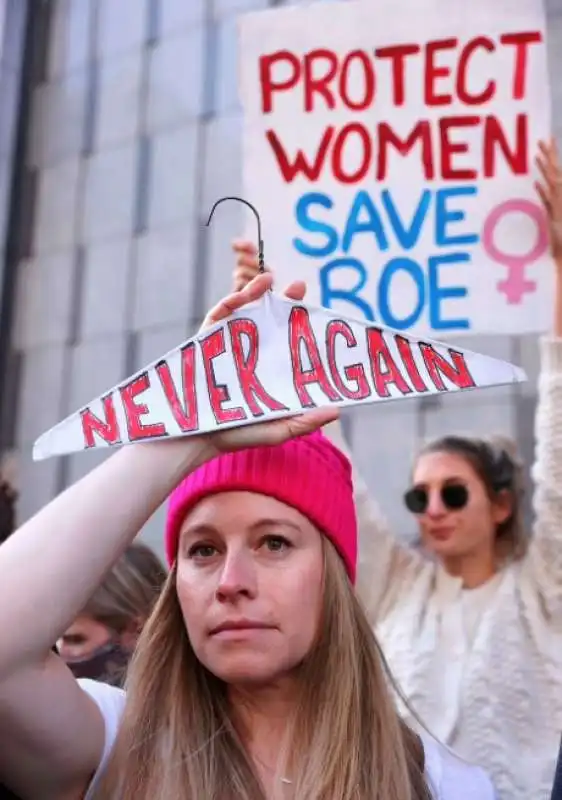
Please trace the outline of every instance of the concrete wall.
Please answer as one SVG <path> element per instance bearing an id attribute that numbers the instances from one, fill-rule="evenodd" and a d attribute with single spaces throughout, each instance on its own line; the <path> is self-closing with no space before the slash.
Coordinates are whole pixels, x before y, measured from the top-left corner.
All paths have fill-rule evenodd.
<path id="1" fill-rule="evenodd" d="M 27 0 L 0 0 L 0 242 L 5 243 L 8 226 L 11 190 L 16 142 L 16 136 L 25 28 L 27 9 Z M 5 258 L 5 249 L 0 245 L 0 285 L 2 281 L 2 274 Z"/>
<path id="2" fill-rule="evenodd" d="M 228 288 L 232 261 L 228 241 L 241 230 L 241 210 L 233 203 L 221 209 L 220 223 L 204 230 L 203 217 L 216 197 L 241 191 L 240 138 L 241 124 L 236 82 L 236 15 L 269 4 L 263 0 L 52 0 L 49 54 L 34 92 L 32 129 L 26 164 L 35 181 L 36 195 L 28 253 L 18 266 L 17 313 L 12 342 L 19 364 L 19 392 L 14 414 L 12 459 L 21 488 L 20 517 L 24 519 L 100 460 L 99 454 L 82 454 L 32 465 L 30 448 L 36 436 L 82 404 L 195 331 L 203 311 Z M 483 433 L 495 431 L 517 436 L 526 457 L 531 459 L 538 344 L 532 338 L 479 337 L 462 341 L 469 347 L 503 358 L 523 361 L 532 381 L 521 389 L 507 388 L 432 401 L 356 411 L 350 425 L 357 460 L 399 532 L 412 534 L 412 525 L 399 503 L 418 438 L 452 429 Z M 562 2 L 550 0 L 549 14 L 555 120 L 560 127 L 558 75 L 562 66 Z M 159 512 L 142 533 L 160 549 L 162 516 Z"/>

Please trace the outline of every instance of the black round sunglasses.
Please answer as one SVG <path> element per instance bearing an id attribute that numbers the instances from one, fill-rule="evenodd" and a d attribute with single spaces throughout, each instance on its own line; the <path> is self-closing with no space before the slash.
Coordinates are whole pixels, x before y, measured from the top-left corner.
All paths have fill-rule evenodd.
<path id="1" fill-rule="evenodd" d="M 453 483 L 444 485 L 439 489 L 441 500 L 446 509 L 451 510 L 460 510 L 466 506 L 469 498 L 468 488 L 463 484 L 458 484 Z M 415 486 L 407 491 L 404 496 L 404 501 L 407 508 L 412 514 L 420 515 L 426 512 L 429 504 L 429 499 L 430 495 L 427 489 L 423 487 Z"/>

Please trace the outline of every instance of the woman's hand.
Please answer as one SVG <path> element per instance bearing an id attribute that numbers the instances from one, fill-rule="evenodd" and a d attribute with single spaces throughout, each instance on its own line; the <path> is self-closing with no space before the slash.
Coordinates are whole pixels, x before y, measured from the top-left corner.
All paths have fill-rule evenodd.
<path id="1" fill-rule="evenodd" d="M 543 141 L 539 142 L 539 153 L 536 159 L 536 163 L 543 180 L 535 182 L 535 186 L 547 215 L 551 252 L 558 268 L 562 270 L 562 170 L 559 159 L 557 146 L 553 137 L 548 143 Z"/>
<path id="2" fill-rule="evenodd" d="M 248 448 L 256 446 L 279 444 L 289 439 L 311 432 L 336 419 L 339 413 L 336 407 L 323 407 L 287 418 L 268 422 L 262 422 L 204 435 L 208 443 L 216 453 Z M 259 273 L 256 254 L 255 270 L 253 269 L 250 256 L 248 256 L 249 265 L 240 267 L 244 274 L 235 275 L 235 285 L 242 287 L 218 303 L 207 315 L 203 323 L 202 330 L 230 316 L 233 312 L 247 304 L 258 300 L 272 287 L 273 278 L 270 272 Z M 288 286 L 284 294 L 291 299 L 303 300 L 307 286 L 300 280 Z"/>
<path id="3" fill-rule="evenodd" d="M 236 257 L 235 267 L 233 273 L 233 291 L 238 292 L 246 287 L 248 283 L 261 273 L 259 271 L 258 252 L 256 246 L 251 242 L 247 240 L 234 240 L 232 247 Z M 293 300 L 302 301 L 306 293 L 306 285 L 304 281 L 295 281 L 285 288 L 283 295 Z M 266 264 L 266 275 L 272 274 Z"/>
<path id="4" fill-rule="evenodd" d="M 551 254 L 555 264 L 554 307 L 552 333 L 557 338 L 562 339 L 562 172 L 555 140 L 551 139 L 548 143 L 539 142 L 539 153 L 536 159 L 536 163 L 542 177 L 542 181 L 537 181 L 535 185 L 548 219 Z"/>
<path id="5" fill-rule="evenodd" d="M 238 291 L 242 288 L 259 273 L 258 252 L 256 246 L 250 241 L 242 239 L 237 239 L 231 244 L 236 257 L 236 263 L 233 275 L 233 291 Z M 265 271 L 269 271 L 267 265 Z"/>

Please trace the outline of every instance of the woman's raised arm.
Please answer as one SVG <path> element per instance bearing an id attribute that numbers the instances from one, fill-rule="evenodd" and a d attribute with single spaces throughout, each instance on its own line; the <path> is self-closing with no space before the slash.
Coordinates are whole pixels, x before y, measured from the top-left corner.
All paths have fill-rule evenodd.
<path id="1" fill-rule="evenodd" d="M 211 435 L 126 446 L 28 520 L 0 549 L 1 600 L 0 614 L 0 776 L 24 798 L 43 800 L 81 797 L 100 761 L 105 739 L 103 722 L 96 706 L 81 689 L 68 669 L 51 651 L 52 645 L 77 615 L 105 575 L 146 522 L 186 474 L 221 451 L 278 443 L 313 430 L 337 417 L 336 409 L 322 409 L 297 417 L 235 429 Z M 223 300 L 206 320 L 216 322 L 239 307 L 261 296 L 272 285 L 269 276 L 260 276 L 242 291 Z"/>
<path id="2" fill-rule="evenodd" d="M 104 725 L 97 708 L 78 685 L 67 666 L 50 651 L 53 644 L 80 611 L 107 572 L 186 471 L 196 466 L 206 451 L 200 439 L 186 441 L 136 445 L 122 449 L 40 511 L 0 547 L 1 602 L 0 611 L 0 740 L 9 744 L 0 748 L 0 774 L 23 798 L 80 797 L 100 761 L 104 743 Z"/>
<path id="3" fill-rule="evenodd" d="M 541 364 L 538 389 L 539 396 L 535 422 L 536 440 L 535 461 L 532 474 L 535 484 L 534 505 L 535 521 L 528 553 L 523 565 L 523 576 L 529 579 L 532 595 L 538 593 L 541 599 L 539 606 L 558 626 L 562 626 L 562 170 L 554 140 L 547 144 L 541 142 L 537 162 L 543 179 L 536 185 L 549 221 L 550 242 L 554 269 L 554 301 L 552 333 L 541 340 Z"/>

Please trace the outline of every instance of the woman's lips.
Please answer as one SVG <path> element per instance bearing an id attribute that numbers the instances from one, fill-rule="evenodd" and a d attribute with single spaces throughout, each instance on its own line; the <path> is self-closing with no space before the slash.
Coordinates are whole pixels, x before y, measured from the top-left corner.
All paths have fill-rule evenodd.
<path id="1" fill-rule="evenodd" d="M 431 537 L 439 541 L 445 541 L 449 539 L 454 534 L 454 529 L 450 527 L 445 528 L 436 528 L 429 531 Z"/>

